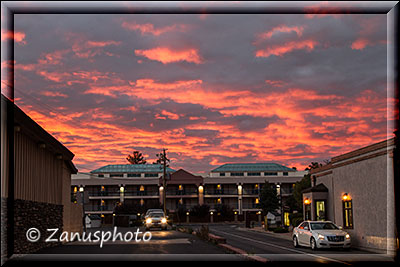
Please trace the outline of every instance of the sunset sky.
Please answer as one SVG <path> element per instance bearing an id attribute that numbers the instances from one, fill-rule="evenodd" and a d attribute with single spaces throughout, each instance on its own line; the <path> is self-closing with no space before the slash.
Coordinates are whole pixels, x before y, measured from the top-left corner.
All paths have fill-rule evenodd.
<path id="1" fill-rule="evenodd" d="M 75 154 L 74 162 L 80 172 L 87 172 L 108 164 L 127 164 L 126 156 L 134 150 L 140 150 L 151 164 L 155 159 L 155 154 L 167 147 L 172 169 L 182 168 L 195 173 L 207 172 L 225 163 L 275 162 L 302 170 L 313 161 L 320 161 L 386 139 L 387 122 L 392 119 L 387 116 L 388 101 L 386 88 L 387 78 L 387 34 L 386 15 L 362 14 L 335 15 L 299 14 L 175 14 L 123 14 L 119 15 L 17 14 L 14 21 L 15 83 L 15 103 L 31 117 Z M 3 33 L 2 41 L 10 37 Z M 2 62 L 2 70 L 8 63 Z"/>

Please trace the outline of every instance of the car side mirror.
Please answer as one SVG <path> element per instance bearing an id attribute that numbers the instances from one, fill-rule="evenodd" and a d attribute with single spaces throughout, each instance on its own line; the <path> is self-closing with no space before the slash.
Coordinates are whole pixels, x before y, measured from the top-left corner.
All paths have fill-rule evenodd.
<path id="1" fill-rule="evenodd" d="M 304 230 L 308 230 L 307 231 L 310 229 L 306 226 L 305 225 Z"/>

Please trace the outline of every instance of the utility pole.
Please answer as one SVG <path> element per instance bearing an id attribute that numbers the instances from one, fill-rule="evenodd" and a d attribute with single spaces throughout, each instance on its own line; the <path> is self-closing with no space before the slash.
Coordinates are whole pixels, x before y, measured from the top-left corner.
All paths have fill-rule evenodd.
<path id="1" fill-rule="evenodd" d="M 163 186 L 164 190 L 163 195 L 163 204 L 164 214 L 166 217 L 166 191 L 166 159 L 167 161 L 166 154 L 166 150 L 164 147 L 162 156 L 163 166 Z"/>

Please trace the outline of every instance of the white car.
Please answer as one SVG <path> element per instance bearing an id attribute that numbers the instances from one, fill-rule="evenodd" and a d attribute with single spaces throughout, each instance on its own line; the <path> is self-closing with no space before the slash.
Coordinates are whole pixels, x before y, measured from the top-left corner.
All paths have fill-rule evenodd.
<path id="1" fill-rule="evenodd" d="M 311 247 L 312 250 L 315 250 L 319 248 L 340 248 L 349 249 L 351 245 L 351 240 L 350 235 L 332 222 L 328 221 L 303 221 L 299 226 L 294 228 L 293 231 L 292 238 L 294 247 L 304 246 Z"/>
<path id="2" fill-rule="evenodd" d="M 148 215 L 145 219 L 145 225 L 146 231 L 150 230 L 152 228 L 160 228 L 164 230 L 166 230 L 168 226 L 167 218 L 165 216 L 163 212 L 152 212 L 148 214 Z"/>

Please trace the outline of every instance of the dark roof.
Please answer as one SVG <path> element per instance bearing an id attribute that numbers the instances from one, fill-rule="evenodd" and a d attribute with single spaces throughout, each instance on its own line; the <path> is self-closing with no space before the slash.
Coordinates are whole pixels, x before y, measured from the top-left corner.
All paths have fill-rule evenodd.
<path id="1" fill-rule="evenodd" d="M 12 115 L 14 118 L 14 126 L 20 126 L 20 131 L 36 142 L 45 144 L 47 149 L 55 154 L 58 154 L 62 156 L 62 158 L 73 174 L 76 174 L 78 171 L 72 162 L 73 157 L 74 159 L 74 154 L 53 136 L 45 130 L 25 113 L 16 105 L 10 100 L 2 94 L 1 97 L 2 105 L 5 104 L 8 106 L 13 104 L 14 108 L 12 110 L 13 114 L 7 114 L 9 119 Z"/>
<path id="2" fill-rule="evenodd" d="M 97 169 L 96 169 L 90 172 L 92 173 L 158 173 L 163 172 L 163 166 L 160 164 L 114 164 L 112 165 L 107 165 Z M 166 168 L 167 172 L 173 172 L 176 171 L 168 167 Z"/>
<path id="3" fill-rule="evenodd" d="M 233 172 L 237 171 L 246 172 L 253 172 L 272 171 L 295 172 L 296 170 L 287 167 L 276 163 L 236 163 L 232 164 L 225 164 L 217 168 L 212 170 L 211 172 Z"/>
<path id="4" fill-rule="evenodd" d="M 315 192 L 328 192 L 328 188 L 323 184 L 321 183 L 313 187 L 308 188 L 303 190 L 302 193 Z"/>
<path id="5" fill-rule="evenodd" d="M 182 169 L 179 169 L 179 170 L 175 172 L 171 175 L 171 179 L 166 181 L 167 185 L 170 184 L 194 184 L 198 186 L 203 183 L 203 177 L 194 175 Z M 160 184 L 162 184 L 162 176 L 160 179 Z"/>

